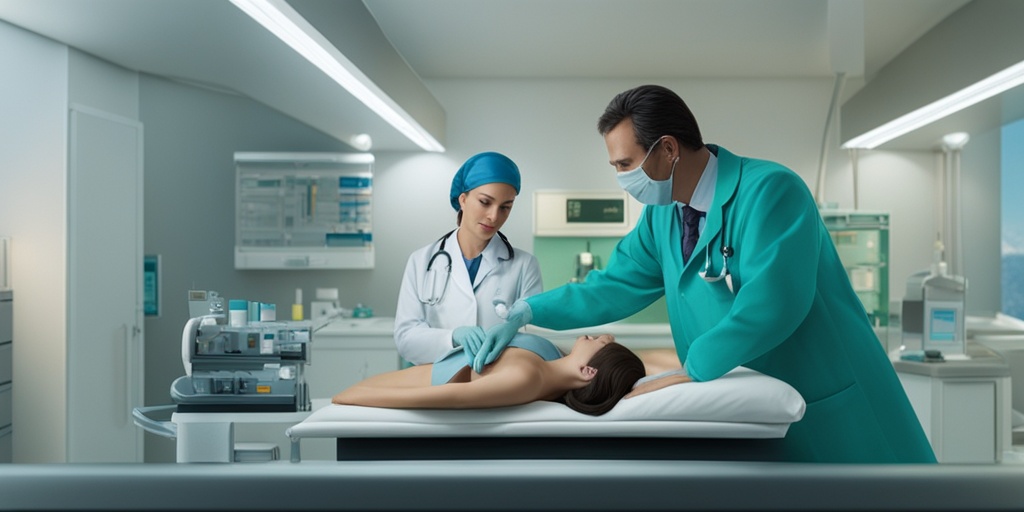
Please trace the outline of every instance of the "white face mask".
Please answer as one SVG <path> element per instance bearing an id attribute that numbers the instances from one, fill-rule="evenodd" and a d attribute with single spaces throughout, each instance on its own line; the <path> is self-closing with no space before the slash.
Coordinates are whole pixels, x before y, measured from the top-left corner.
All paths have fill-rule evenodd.
<path id="1" fill-rule="evenodd" d="M 642 167 L 653 150 L 665 137 L 661 137 L 652 145 L 638 167 L 633 170 L 617 173 L 617 180 L 622 188 L 640 202 L 647 205 L 666 205 L 672 203 L 672 187 L 674 171 L 678 158 L 673 162 L 672 170 L 668 178 L 662 181 L 653 180 Z"/>

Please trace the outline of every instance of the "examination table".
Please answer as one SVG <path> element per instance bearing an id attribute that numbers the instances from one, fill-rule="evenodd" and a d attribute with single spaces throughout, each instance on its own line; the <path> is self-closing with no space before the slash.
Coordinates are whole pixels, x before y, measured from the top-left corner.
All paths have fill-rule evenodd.
<path id="1" fill-rule="evenodd" d="M 780 460 L 783 439 L 791 423 L 802 419 L 806 405 L 799 393 L 786 383 L 742 366 L 713 381 L 678 384 L 621 401 L 605 415 L 592 416 L 576 412 L 562 404 L 543 401 L 502 408 L 455 410 L 395 409 L 331 404 L 319 409 L 286 431 L 292 442 L 291 461 L 300 461 L 300 443 L 303 438 L 337 438 L 337 460 L 550 459 L 571 459 Z"/>

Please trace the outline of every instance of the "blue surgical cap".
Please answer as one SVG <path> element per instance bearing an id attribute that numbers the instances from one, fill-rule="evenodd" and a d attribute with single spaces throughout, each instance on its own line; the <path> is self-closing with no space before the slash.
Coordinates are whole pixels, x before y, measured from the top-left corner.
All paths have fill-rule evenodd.
<path id="1" fill-rule="evenodd" d="M 484 152 L 473 156 L 467 160 L 457 172 L 452 181 L 450 196 L 450 203 L 456 211 L 460 210 L 459 199 L 460 195 L 482 185 L 493 183 L 504 183 L 513 186 L 518 195 L 521 183 L 520 175 L 517 165 L 506 156 L 496 152 Z"/>

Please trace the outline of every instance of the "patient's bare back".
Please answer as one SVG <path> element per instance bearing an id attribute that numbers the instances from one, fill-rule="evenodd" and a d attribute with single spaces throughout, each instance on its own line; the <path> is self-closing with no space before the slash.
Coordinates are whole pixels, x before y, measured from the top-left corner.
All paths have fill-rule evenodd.
<path id="1" fill-rule="evenodd" d="M 373 376 L 335 395 L 333 402 L 339 404 L 402 408 L 476 408 L 497 407 L 522 404 L 544 398 L 551 391 L 545 389 L 541 371 L 542 359 L 530 351 L 512 347 L 508 349 L 493 363 L 478 374 L 466 368 L 461 369 L 447 384 L 431 387 L 430 380 L 431 365 L 424 365 Z"/>
<path id="2" fill-rule="evenodd" d="M 531 351 L 515 347 L 509 347 L 491 364 L 484 367 L 481 373 L 475 373 L 469 365 L 463 367 L 450 379 L 448 383 L 462 383 L 471 382 L 499 372 L 517 372 L 532 371 L 540 366 L 543 361 L 541 357 Z"/>

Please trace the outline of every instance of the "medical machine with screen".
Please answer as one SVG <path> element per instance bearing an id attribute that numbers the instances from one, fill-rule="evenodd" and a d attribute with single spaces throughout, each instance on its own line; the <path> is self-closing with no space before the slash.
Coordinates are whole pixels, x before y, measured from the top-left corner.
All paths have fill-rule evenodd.
<path id="1" fill-rule="evenodd" d="M 182 335 L 182 359 L 186 374 L 172 383 L 170 392 L 179 412 L 289 412 L 310 410 L 311 404 L 304 373 L 305 367 L 310 361 L 313 327 L 311 321 L 297 321 L 249 322 L 242 325 L 227 325 L 223 313 L 195 316 L 186 322 Z M 216 292 L 208 292 L 207 297 L 216 297 Z"/>

